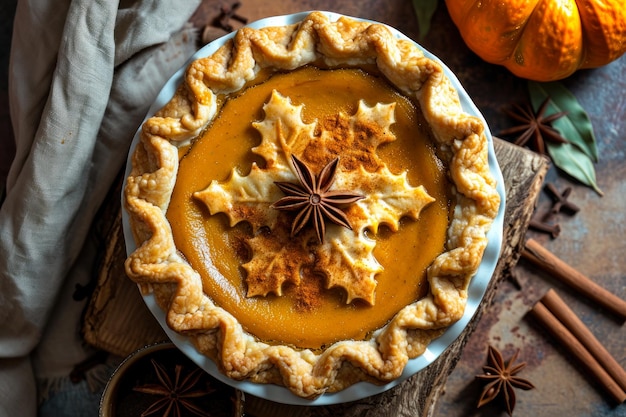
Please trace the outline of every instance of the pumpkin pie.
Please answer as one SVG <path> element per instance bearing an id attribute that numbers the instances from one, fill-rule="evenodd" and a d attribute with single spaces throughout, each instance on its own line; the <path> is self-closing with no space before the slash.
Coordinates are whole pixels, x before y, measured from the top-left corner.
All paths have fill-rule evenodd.
<path id="1" fill-rule="evenodd" d="M 426 57 L 415 44 L 395 37 L 384 25 L 343 17 L 334 21 L 323 13 L 313 12 L 297 24 L 243 29 L 211 55 L 191 62 L 172 99 L 142 125 L 123 194 L 136 249 L 127 257 L 126 272 L 146 292 L 152 292 L 171 329 L 189 338 L 200 353 L 211 358 L 225 375 L 233 379 L 282 385 L 301 398 L 315 398 L 365 380 L 383 385 L 400 377 L 409 359 L 421 356 L 430 342 L 463 316 L 469 282 L 479 267 L 487 242 L 486 236 L 498 212 L 500 198 L 488 165 L 488 143 L 481 120 L 462 111 L 457 92 L 438 63 Z"/>

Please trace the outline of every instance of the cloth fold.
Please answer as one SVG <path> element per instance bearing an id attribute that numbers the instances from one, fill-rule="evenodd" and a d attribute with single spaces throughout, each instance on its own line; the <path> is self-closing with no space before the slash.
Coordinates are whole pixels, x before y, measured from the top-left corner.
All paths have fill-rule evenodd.
<path id="1" fill-rule="evenodd" d="M 31 358 L 35 357 L 37 377 L 45 379 L 66 372 L 71 361 L 80 362 L 89 351 L 80 346 L 80 338 L 65 335 L 78 332 L 81 306 L 68 301 L 73 285 L 89 283 L 97 251 L 85 244 L 92 221 L 108 190 L 125 162 L 132 137 L 163 83 L 195 52 L 193 30 L 184 26 L 199 4 L 199 0 L 180 2 L 172 0 L 138 0 L 121 5 L 114 1 L 68 0 L 51 2 L 44 0 L 21 0 L 17 4 L 9 69 L 9 93 L 11 116 L 16 144 L 16 156 L 8 174 L 5 199 L 0 210 L 0 369 L 0 416 L 35 416 L 35 389 Z M 94 415 L 93 409 L 83 415 Z"/>

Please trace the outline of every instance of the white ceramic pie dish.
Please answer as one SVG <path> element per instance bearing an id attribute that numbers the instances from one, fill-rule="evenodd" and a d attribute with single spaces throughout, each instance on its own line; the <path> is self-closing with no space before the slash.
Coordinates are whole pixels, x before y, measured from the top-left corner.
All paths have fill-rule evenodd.
<path id="1" fill-rule="evenodd" d="M 283 403 L 297 405 L 326 405 L 353 401 L 383 392 L 399 384 L 426 367 L 436 360 L 462 332 L 476 312 L 483 298 L 496 266 L 500 253 L 505 205 L 504 181 L 495 156 L 492 137 L 482 116 L 454 74 L 436 57 L 418 45 L 427 57 L 440 63 L 458 93 L 464 111 L 479 118 L 486 127 L 485 134 L 489 143 L 489 166 L 491 173 L 497 182 L 497 191 L 500 196 L 501 202 L 498 213 L 487 236 L 488 242 L 479 269 L 469 285 L 467 303 L 462 318 L 446 330 L 444 334 L 430 343 L 422 355 L 409 361 L 400 377 L 385 385 L 377 385 L 365 382 L 355 384 L 339 392 L 324 394 L 312 400 L 301 398 L 291 393 L 287 388 L 280 386 L 233 380 L 222 374 L 211 359 L 199 353 L 190 340 L 170 329 L 166 323 L 164 311 L 157 305 L 152 295 L 145 295 L 144 299 L 146 304 L 175 345 L 201 367 L 216 378 L 251 395 Z M 166 83 L 147 114 L 151 115 L 164 106 L 173 96 L 182 79 L 186 64 Z M 269 26 L 278 26 L 294 24 L 305 18 L 311 12 L 304 12 L 295 14 L 266 18 L 248 25 L 256 29 Z M 214 41 L 197 51 L 189 61 L 210 55 L 232 37 L 234 32 Z M 127 254 L 132 253 L 136 248 L 127 213 L 122 211 L 123 224 Z M 388 27 L 397 38 L 413 41 L 395 29 Z M 324 12 L 333 22 L 342 15 L 329 12 Z M 131 146 L 133 150 L 139 138 L 138 131 Z M 126 175 L 128 177 L 131 165 L 129 156 Z"/>

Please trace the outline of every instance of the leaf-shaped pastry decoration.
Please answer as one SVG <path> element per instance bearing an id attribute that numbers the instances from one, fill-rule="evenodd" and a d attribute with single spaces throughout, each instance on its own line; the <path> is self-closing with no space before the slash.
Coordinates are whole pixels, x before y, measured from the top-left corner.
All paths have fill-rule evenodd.
<path id="1" fill-rule="evenodd" d="M 302 119 L 302 111 L 303 105 L 292 105 L 289 99 L 275 92 L 270 98 L 269 102 L 265 104 L 263 108 L 265 115 L 263 121 L 252 123 L 253 127 L 258 130 L 263 140 L 260 145 L 251 150 L 265 159 L 268 168 L 272 169 L 275 165 L 282 169 L 287 168 L 291 154 L 301 154 L 304 148 L 314 136 L 315 124 L 305 124 Z"/>
<path id="2" fill-rule="evenodd" d="M 396 175 L 391 172 L 385 165 L 372 173 L 365 171 L 361 166 L 358 171 L 346 175 L 344 181 L 355 184 L 354 189 L 368 197 L 356 203 L 363 211 L 363 216 L 359 217 L 365 219 L 365 226 L 377 234 L 379 226 L 383 224 L 389 227 L 391 231 L 395 232 L 399 231 L 399 222 L 401 218 L 406 216 L 417 220 L 422 209 L 435 199 L 428 194 L 423 186 L 415 187 L 410 186 L 407 179 L 406 172 Z M 342 181 L 337 180 L 338 186 L 346 188 Z"/>
<path id="3" fill-rule="evenodd" d="M 383 268 L 374 257 L 372 252 L 375 246 L 375 241 L 365 238 L 361 233 L 359 238 L 355 239 L 355 232 L 342 228 L 335 228 L 335 233 L 328 238 L 328 243 L 322 245 L 316 254 L 317 260 L 315 267 L 315 271 L 325 276 L 327 288 L 340 287 L 347 291 L 346 303 L 350 303 L 354 299 L 361 299 L 373 305 L 375 301 L 374 296 L 376 285 L 375 274 L 382 272 Z M 356 281 L 360 285 L 353 285 Z"/>
<path id="4" fill-rule="evenodd" d="M 206 204 L 212 214 L 223 212 L 229 217 L 231 227 L 244 220 L 251 223 L 255 232 L 248 240 L 252 258 L 241 266 L 246 270 L 247 296 L 282 295 L 282 287 L 287 282 L 298 285 L 305 270 L 325 277 L 327 288 L 340 287 L 346 291 L 346 303 L 358 298 L 374 305 L 376 283 L 375 276 L 383 270 L 373 255 L 375 241 L 365 236 L 366 229 L 376 233 L 381 224 L 385 224 L 393 231 L 398 231 L 400 219 L 405 216 L 417 219 L 422 208 L 434 200 L 427 193 L 423 186 L 413 187 L 407 181 L 406 172 L 394 175 L 375 153 L 379 145 L 396 139 L 389 127 L 394 121 L 395 104 L 380 104 L 370 107 L 360 101 L 356 113 L 351 116 L 341 113 L 331 120 L 334 131 L 325 130 L 324 123 L 305 124 L 301 118 L 302 106 L 292 105 L 289 99 L 275 91 L 264 107 L 265 119 L 252 125 L 261 133 L 262 142 L 251 150 L 266 159 L 265 169 L 254 164 L 249 174 L 243 177 L 234 169 L 229 179 L 222 183 L 214 181 L 204 190 L 194 193 L 195 198 Z M 270 207 L 284 195 L 275 183 L 296 182 L 296 175 L 288 162 L 294 154 L 322 167 L 336 157 L 337 145 L 344 149 L 331 189 L 351 190 L 365 197 L 346 208 L 345 214 L 353 230 L 333 224 L 328 225 L 326 239 L 320 243 L 313 230 L 306 230 L 290 237 L 289 215 Z M 320 130 L 320 134 L 315 137 L 315 130 Z"/>
<path id="5" fill-rule="evenodd" d="M 203 202 L 208 208 L 211 214 L 224 213 L 229 217 L 231 227 L 242 221 L 249 221 L 255 230 L 262 226 L 274 227 L 278 213 L 266 208 L 283 194 L 274 186 L 273 181 L 286 181 L 292 178 L 285 169 L 261 169 L 254 163 L 248 176 L 241 176 L 236 170 L 232 171 L 229 179 L 224 183 L 213 180 L 207 189 L 193 193 L 195 198 Z"/>
<path id="6" fill-rule="evenodd" d="M 260 233 L 248 240 L 252 256 L 250 261 L 241 266 L 246 270 L 247 297 L 265 296 L 271 293 L 281 296 L 283 286 L 287 281 L 296 285 L 300 284 L 301 265 L 313 262 L 312 255 L 300 247 L 301 243 L 299 239 L 290 239 L 286 229 L 278 229 L 270 235 L 266 233 Z"/>

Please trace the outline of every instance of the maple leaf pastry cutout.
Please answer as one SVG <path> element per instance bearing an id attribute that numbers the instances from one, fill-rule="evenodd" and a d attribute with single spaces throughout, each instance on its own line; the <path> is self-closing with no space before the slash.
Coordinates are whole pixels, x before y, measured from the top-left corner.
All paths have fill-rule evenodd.
<path id="1" fill-rule="evenodd" d="M 302 119 L 302 105 L 292 105 L 290 99 L 275 91 L 263 108 L 265 115 L 264 120 L 251 124 L 262 136 L 261 143 L 251 151 L 265 159 L 264 169 L 253 163 L 249 173 L 243 177 L 234 168 L 226 182 L 213 180 L 206 189 L 194 193 L 194 197 L 205 204 L 212 216 L 221 212 L 227 214 L 231 227 L 244 221 L 252 225 L 253 235 L 246 241 L 251 253 L 250 260 L 241 265 L 246 272 L 247 297 L 281 294 L 284 283 L 299 284 L 304 270 L 324 277 L 327 288 L 339 287 L 345 290 L 347 304 L 358 298 L 372 305 L 375 301 L 376 275 L 384 269 L 372 255 L 376 242 L 366 236 L 366 230 L 376 234 L 380 225 L 385 225 L 393 232 L 398 232 L 401 218 L 408 217 L 417 220 L 422 209 L 434 200 L 422 186 L 414 187 L 407 182 L 407 173 L 393 174 L 375 152 L 379 145 L 396 140 L 389 127 L 395 122 L 395 103 L 368 106 L 361 100 L 354 115 L 336 114 L 345 129 L 337 140 L 336 132 L 326 130 L 317 122 L 306 124 Z M 302 200 L 286 200 L 300 208 L 309 203 L 298 205 L 320 190 L 319 196 L 331 193 L 328 202 L 337 197 L 336 204 L 327 204 L 335 208 L 342 204 L 341 210 L 332 210 L 334 219 L 314 227 L 304 227 L 308 219 L 294 219 L 293 213 L 271 208 L 285 203 L 285 188 L 288 196 L 298 195 Z M 338 140 L 342 145 L 341 159 L 335 162 Z M 310 176 L 308 185 L 304 185 L 298 175 L 298 170 L 305 177 Z M 323 218 L 311 213 L 317 223 Z M 320 181 L 310 190 L 313 179 Z M 367 161 L 367 170 L 362 161 Z"/>

